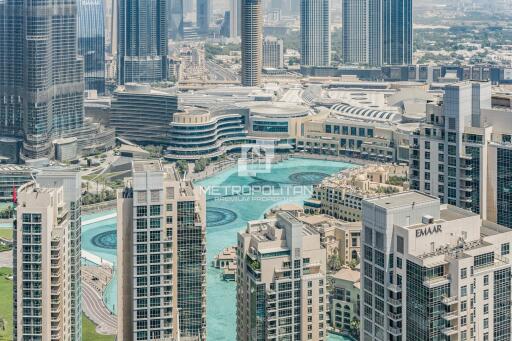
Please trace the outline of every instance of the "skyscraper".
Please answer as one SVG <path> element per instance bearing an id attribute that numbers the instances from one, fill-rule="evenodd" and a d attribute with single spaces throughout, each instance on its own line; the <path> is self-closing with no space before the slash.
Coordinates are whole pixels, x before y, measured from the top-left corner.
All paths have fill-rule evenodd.
<path id="1" fill-rule="evenodd" d="M 401 340 L 499 340 L 510 338 L 511 313 L 509 301 L 512 296 L 510 281 L 512 271 L 509 259 L 512 230 L 496 224 L 481 220 L 477 214 L 449 205 L 441 205 L 438 198 L 417 192 L 406 192 L 363 201 L 363 219 L 361 277 L 361 339 L 390 341 Z"/>
<path id="2" fill-rule="evenodd" d="M 169 0 L 169 5 L 168 12 L 169 16 L 168 20 L 169 28 L 169 36 L 175 40 L 179 40 L 183 38 L 184 13 L 183 10 L 183 0 Z"/>
<path id="3" fill-rule="evenodd" d="M 132 176 L 126 187 L 118 192 L 118 310 L 118 338 L 125 340 L 165 340 L 188 339 L 200 341 L 206 341 L 206 247 L 205 243 L 206 213 L 206 205 L 204 193 L 198 188 L 194 188 L 191 182 L 182 180 L 174 168 L 165 169 L 160 161 L 134 161 L 132 167 Z"/>
<path id="4" fill-rule="evenodd" d="M 277 219 L 273 219 L 249 222 L 245 231 L 238 233 L 237 268 L 237 341 L 256 340 L 260 341 L 281 340 L 297 341 L 304 340 L 313 340 L 322 341 L 327 339 L 327 309 L 326 252 L 321 243 L 320 234 L 314 228 L 306 226 L 289 212 L 277 213 Z"/>
<path id="5" fill-rule="evenodd" d="M 119 5 L 118 22 L 118 80 L 119 84 L 124 84 L 128 82 L 144 82 L 148 83 L 161 81 L 167 79 L 167 56 L 168 52 L 167 39 L 168 35 L 167 20 L 168 16 L 167 9 L 167 4 L 168 0 L 118 0 Z"/>
<path id="6" fill-rule="evenodd" d="M 196 7 L 196 18 L 198 30 L 199 34 L 203 35 L 207 35 L 209 31 L 210 23 L 212 12 L 212 7 L 211 0 L 197 0 Z"/>
<path id="7" fill-rule="evenodd" d="M 230 0 L 230 38 L 233 38 L 240 37 L 241 33 L 241 0 Z"/>
<path id="8" fill-rule="evenodd" d="M 261 77 L 263 57 L 263 25 L 262 0 L 242 0 L 241 15 L 241 26 L 242 24 L 241 39 L 242 69 L 242 86 L 258 86 L 261 82 Z"/>
<path id="9" fill-rule="evenodd" d="M 17 224 L 14 231 L 14 249 L 13 253 L 14 277 L 14 340 L 65 340 L 80 341 L 82 337 L 82 324 L 80 261 L 80 237 L 81 227 L 80 204 L 80 177 L 78 172 L 62 171 L 46 171 L 37 177 L 37 182 L 30 182 L 18 189 Z"/>
<path id="10" fill-rule="evenodd" d="M 413 31 L 412 0 L 383 0 L 383 26 L 382 30 L 383 38 L 383 63 L 386 65 L 405 65 L 412 64 L 413 46 Z"/>
<path id="11" fill-rule="evenodd" d="M 330 10 L 330 0 L 300 0 L 300 25 L 301 31 L 300 35 L 301 63 L 302 66 L 329 66 L 331 59 Z"/>
<path id="12" fill-rule="evenodd" d="M 16 137 L 23 138 L 23 155 L 28 158 L 50 157 L 52 139 L 56 136 L 81 128 L 83 124 L 83 62 L 78 58 L 77 39 L 77 14 L 76 0 L 66 0 L 55 2 L 5 0 L 0 2 L 0 44 L 0 130 L 0 136 Z"/>
<path id="13" fill-rule="evenodd" d="M 375 66 L 388 65 L 404 65 L 412 63 L 412 53 L 413 49 L 412 42 L 412 0 L 343 0 L 343 56 L 345 63 L 354 64 L 366 64 Z"/>
<path id="14" fill-rule="evenodd" d="M 342 47 L 342 54 L 344 62 L 350 64 L 366 64 L 368 61 L 367 25 L 368 21 L 368 10 L 367 12 L 368 1 L 364 0 L 343 0 L 342 4 L 343 8 L 342 14 L 343 16 L 343 28 L 342 32 L 343 36 Z"/>
<path id="15" fill-rule="evenodd" d="M 84 58 L 84 67 L 85 89 L 90 90 L 97 90 L 98 94 L 103 94 L 105 90 L 105 31 L 104 0 L 78 0 L 78 40 L 79 54 Z"/>

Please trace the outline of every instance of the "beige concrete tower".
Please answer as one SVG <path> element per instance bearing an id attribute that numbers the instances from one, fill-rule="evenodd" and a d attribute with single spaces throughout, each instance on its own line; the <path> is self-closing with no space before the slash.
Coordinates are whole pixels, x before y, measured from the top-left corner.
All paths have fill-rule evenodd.
<path id="1" fill-rule="evenodd" d="M 237 257 L 237 341 L 284 340 L 296 341 L 303 340 L 311 340 L 322 341 L 326 339 L 327 302 L 326 289 L 326 250 L 321 246 L 319 233 L 314 229 L 305 225 L 289 212 L 279 212 L 276 219 L 249 222 L 246 230 L 238 234 Z"/>
<path id="2" fill-rule="evenodd" d="M 198 188 L 194 188 L 190 181 L 181 180 L 174 168 L 165 169 L 159 161 L 133 161 L 132 178 L 126 181 L 126 187 L 118 192 L 118 315 L 118 339 L 123 340 L 174 340 L 179 338 L 202 341 L 206 340 L 206 295 L 205 194 Z"/>
<path id="3" fill-rule="evenodd" d="M 66 198 L 65 188 L 61 186 L 51 187 L 42 187 L 34 182 L 29 182 L 18 190 L 17 218 L 14 233 L 14 310 L 13 319 L 15 340 L 53 340 L 65 341 L 78 339 L 73 334 L 73 324 L 82 321 L 72 320 L 73 310 L 73 304 L 71 292 L 72 272 L 72 261 L 73 253 L 70 249 L 70 212 L 66 204 Z"/>

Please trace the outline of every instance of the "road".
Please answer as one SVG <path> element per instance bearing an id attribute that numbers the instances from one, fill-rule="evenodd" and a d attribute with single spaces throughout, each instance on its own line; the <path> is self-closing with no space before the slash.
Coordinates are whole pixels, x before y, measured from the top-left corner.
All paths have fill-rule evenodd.
<path id="1" fill-rule="evenodd" d="M 206 64 L 208 75 L 209 80 L 220 81 L 238 81 L 239 79 L 238 75 L 237 75 L 230 70 L 212 61 L 207 61 Z"/>
<path id="2" fill-rule="evenodd" d="M 89 284 L 83 281 L 82 282 L 82 292 L 83 310 L 86 316 L 94 322 L 97 327 L 96 329 L 98 333 L 106 335 L 117 335 L 117 317 L 111 314 L 104 304 L 101 295 Z"/>

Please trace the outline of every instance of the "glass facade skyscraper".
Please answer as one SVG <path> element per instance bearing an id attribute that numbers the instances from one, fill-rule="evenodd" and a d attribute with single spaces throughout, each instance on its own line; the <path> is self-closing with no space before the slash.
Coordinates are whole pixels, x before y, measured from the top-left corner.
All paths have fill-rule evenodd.
<path id="1" fill-rule="evenodd" d="M 197 0 L 196 7 L 196 13 L 197 17 L 196 18 L 198 30 L 199 34 L 206 35 L 208 34 L 212 10 L 211 0 Z"/>
<path id="2" fill-rule="evenodd" d="M 168 72 L 167 67 L 167 56 L 168 52 L 167 41 L 168 34 L 167 21 L 168 16 L 167 9 L 168 0 L 119 0 L 118 25 L 118 80 L 119 84 L 124 84 L 130 82 L 144 82 L 149 83 L 162 81 L 167 79 Z"/>
<path id="3" fill-rule="evenodd" d="M 383 26 L 382 30 L 383 36 L 383 63 L 387 65 L 407 65 L 412 63 L 413 41 L 413 33 L 412 0 L 384 0 L 383 15 Z"/>
<path id="4" fill-rule="evenodd" d="M 183 38 L 184 13 L 183 10 L 183 0 L 169 0 L 168 16 L 169 32 L 169 36 L 173 39 L 178 40 Z"/>
<path id="5" fill-rule="evenodd" d="M 300 25 L 301 31 L 300 39 L 301 57 L 301 65 L 306 66 L 328 66 L 330 63 L 331 46 L 330 25 L 330 0 L 301 0 L 300 5 L 300 17 L 301 21 Z"/>
<path id="6" fill-rule="evenodd" d="M 90 90 L 97 90 L 98 94 L 103 94 L 105 90 L 105 22 L 103 0 L 78 0 L 78 38 L 79 54 L 84 58 L 84 67 L 85 89 Z"/>
<path id="7" fill-rule="evenodd" d="M 241 13 L 241 43 L 242 65 L 242 86 L 258 86 L 261 82 L 261 78 L 263 58 L 263 7 L 262 0 L 242 0 Z"/>
<path id="8" fill-rule="evenodd" d="M 0 2 L 0 44 L 0 111 L 0 136 L 23 137 L 23 155 L 28 158 L 48 157 L 51 151 L 51 141 L 55 137 L 83 127 L 83 64 L 77 53 L 77 7 L 76 0 L 62 0 L 58 2 L 5 0 Z"/>
<path id="9" fill-rule="evenodd" d="M 343 29 L 343 56 L 346 63 L 365 64 L 377 66 L 386 65 L 406 65 L 412 63 L 413 40 L 412 29 L 412 0 L 342 0 L 344 22 Z"/>
<path id="10" fill-rule="evenodd" d="M 509 146 L 502 146 L 501 148 L 497 148 L 497 180 L 496 178 L 497 186 L 497 198 L 496 202 L 497 206 L 497 222 L 502 225 L 512 228 L 512 148 Z"/>

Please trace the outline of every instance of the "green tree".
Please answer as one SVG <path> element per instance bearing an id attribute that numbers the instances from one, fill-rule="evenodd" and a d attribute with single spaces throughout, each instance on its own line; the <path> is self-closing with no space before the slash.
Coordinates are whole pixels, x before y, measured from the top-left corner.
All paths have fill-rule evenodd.
<path id="1" fill-rule="evenodd" d="M 188 173 L 188 162 L 184 160 L 178 160 L 176 163 L 176 167 L 178 171 L 182 177 L 187 171 Z"/>
<path id="2" fill-rule="evenodd" d="M 209 163 L 209 160 L 205 158 L 201 158 L 197 160 L 196 159 L 194 166 L 194 172 L 197 172 L 195 173 L 201 172 L 205 170 Z"/>

